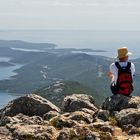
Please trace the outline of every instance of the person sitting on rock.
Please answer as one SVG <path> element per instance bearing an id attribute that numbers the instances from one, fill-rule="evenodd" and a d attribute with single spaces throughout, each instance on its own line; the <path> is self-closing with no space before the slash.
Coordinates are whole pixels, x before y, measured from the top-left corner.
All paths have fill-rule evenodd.
<path id="1" fill-rule="evenodd" d="M 129 55 L 133 54 L 129 52 L 128 51 L 127 47 L 123 47 L 118 49 L 118 57 L 117 55 L 118 61 L 115 62 L 110 65 L 110 73 L 109 71 L 108 75 L 111 79 L 111 87 L 110 85 L 111 90 L 114 95 L 118 94 L 122 94 L 126 96 L 128 96 L 132 93 L 134 89 L 133 88 L 133 78 L 135 71 L 135 65 L 131 62 L 128 61 L 128 59 Z"/>

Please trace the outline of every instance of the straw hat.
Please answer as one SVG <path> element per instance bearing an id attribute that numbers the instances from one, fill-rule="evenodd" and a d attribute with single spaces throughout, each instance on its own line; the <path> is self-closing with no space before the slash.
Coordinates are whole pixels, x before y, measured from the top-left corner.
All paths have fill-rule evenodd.
<path id="1" fill-rule="evenodd" d="M 117 58 L 123 58 L 127 56 L 132 55 L 132 53 L 130 51 L 129 53 L 127 47 L 123 47 L 118 49 L 118 54 Z"/>

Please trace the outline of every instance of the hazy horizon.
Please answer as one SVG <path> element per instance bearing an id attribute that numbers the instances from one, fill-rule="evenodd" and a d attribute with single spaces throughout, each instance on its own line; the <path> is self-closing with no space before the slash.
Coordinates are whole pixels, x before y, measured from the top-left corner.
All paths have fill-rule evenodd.
<path id="1" fill-rule="evenodd" d="M 12 30 L 6 31 L 4 31 L 0 32 L 0 40 L 18 40 L 36 43 L 52 43 L 56 45 L 56 48 L 75 48 L 79 49 L 86 48 L 98 50 L 104 50 L 110 52 L 109 55 L 106 52 L 106 56 L 116 56 L 116 49 L 125 46 L 127 46 L 130 51 L 135 53 L 134 54 L 131 58 L 136 58 L 140 57 L 139 53 L 140 35 L 140 31 L 104 31 L 80 30 Z"/>

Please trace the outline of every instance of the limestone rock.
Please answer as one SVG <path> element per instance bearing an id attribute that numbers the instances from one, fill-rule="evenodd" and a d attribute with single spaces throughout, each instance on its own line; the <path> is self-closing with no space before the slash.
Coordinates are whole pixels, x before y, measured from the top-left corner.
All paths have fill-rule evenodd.
<path id="1" fill-rule="evenodd" d="M 132 108 L 140 108 L 140 97 L 136 96 L 131 96 L 133 97 L 129 96 L 124 96 L 120 94 L 116 95 L 114 95 L 110 97 L 108 97 L 102 105 L 103 106 L 101 106 L 103 110 L 118 111 L 123 110 L 121 109 Z"/>
<path id="2" fill-rule="evenodd" d="M 94 102 L 94 100 L 92 96 L 87 95 L 83 94 L 73 94 L 73 95 L 65 97 L 62 105 L 62 110 L 65 112 L 72 112 L 80 110 L 79 109 L 85 108 L 95 111 L 99 110 L 95 107 Z"/>
<path id="3" fill-rule="evenodd" d="M 5 140 L 71 140 L 75 139 L 96 140 L 114 140 L 112 139 L 119 140 L 140 140 L 140 107 L 139 102 L 140 104 L 140 98 L 135 96 L 136 97 L 127 97 L 122 95 L 118 95 L 107 98 L 105 102 L 103 103 L 102 108 L 98 109 L 95 107 L 93 98 L 91 96 L 80 94 L 74 94 L 74 95 L 66 97 L 63 103 L 63 111 L 65 112 L 60 112 L 60 109 L 47 100 L 39 96 L 35 95 L 28 95 L 17 99 L 12 101 L 5 107 L 0 111 L 0 139 Z"/>
<path id="4" fill-rule="evenodd" d="M 135 135 L 131 136 L 125 135 L 121 135 L 123 136 L 119 136 L 115 137 L 115 140 L 140 140 L 140 137 Z"/>
<path id="5" fill-rule="evenodd" d="M 96 117 L 96 113 L 98 112 L 85 108 L 80 109 L 78 110 L 81 111 L 87 114 L 90 114 L 94 119 Z"/>
<path id="6" fill-rule="evenodd" d="M 90 131 L 86 134 L 85 139 L 86 140 L 100 140 L 100 136 L 99 133 Z"/>
<path id="7" fill-rule="evenodd" d="M 134 126 L 128 131 L 129 136 L 130 135 L 135 135 L 135 134 L 140 136 L 140 127 L 138 128 Z"/>
<path id="8" fill-rule="evenodd" d="M 52 140 L 55 135 L 56 130 L 55 129 L 55 128 L 51 126 L 47 126 L 43 125 L 42 126 L 38 125 L 20 125 L 16 124 L 18 125 L 14 125 L 12 126 L 16 129 L 13 131 L 13 135 L 15 139 L 22 140 L 31 140 L 29 139 L 38 140 Z"/>
<path id="9" fill-rule="evenodd" d="M 104 110 L 100 109 L 97 114 L 98 119 L 100 119 L 104 121 L 109 121 L 110 114 L 108 110 Z"/>
<path id="10" fill-rule="evenodd" d="M 58 137 L 57 136 L 57 140 L 70 140 L 71 138 L 71 132 L 69 128 L 64 128 L 60 133 Z"/>
<path id="11" fill-rule="evenodd" d="M 13 116 L 19 113 L 21 113 L 25 115 L 32 116 L 36 115 L 37 116 L 41 116 L 41 117 L 46 113 L 50 111 L 55 111 L 60 112 L 60 109 L 53 104 L 49 101 L 44 98 L 43 98 L 40 96 L 33 94 L 29 94 L 29 95 L 18 98 L 10 102 L 9 103 L 7 106 L 2 109 L 1 110 L 1 118 L 5 116 Z"/>
<path id="12" fill-rule="evenodd" d="M 140 127 L 140 108 L 138 109 L 128 108 L 130 109 L 124 109 L 119 112 L 116 113 L 115 116 L 117 120 L 122 127 L 125 125 L 132 124 L 133 126 Z"/>
<path id="13" fill-rule="evenodd" d="M 75 124 L 76 126 L 76 122 L 73 120 L 69 119 L 63 115 L 61 115 L 59 116 L 54 117 L 49 121 L 50 125 L 51 125 L 57 128 L 61 128 L 60 129 L 64 127 L 70 128 L 74 126 Z"/>
<path id="14" fill-rule="evenodd" d="M 76 120 L 78 122 L 82 121 L 86 123 L 91 123 L 95 120 L 92 116 L 92 115 L 89 114 L 82 111 L 74 111 L 76 112 L 72 112 L 68 118 L 72 120 Z"/>
<path id="15" fill-rule="evenodd" d="M 3 126 L 7 124 L 15 124 L 19 123 L 31 125 L 29 124 L 40 124 L 44 123 L 43 119 L 39 116 L 31 116 L 31 117 L 24 115 L 20 113 L 21 114 L 17 114 L 17 115 L 12 117 L 10 116 L 4 116 L 1 120 L 1 125 Z"/>
<path id="16" fill-rule="evenodd" d="M 49 111 L 49 112 L 43 115 L 43 119 L 48 121 L 52 118 L 60 115 L 57 111 Z"/>
<path id="17" fill-rule="evenodd" d="M 12 135 L 12 133 L 5 127 L 0 127 L 0 140 L 13 140 Z"/>

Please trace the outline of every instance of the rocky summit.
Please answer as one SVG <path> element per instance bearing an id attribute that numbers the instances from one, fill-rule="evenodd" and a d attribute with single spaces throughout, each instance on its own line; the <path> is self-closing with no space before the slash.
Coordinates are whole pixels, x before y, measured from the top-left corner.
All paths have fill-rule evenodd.
<path id="1" fill-rule="evenodd" d="M 104 101 L 100 107 L 95 107 L 96 100 L 91 96 L 83 94 L 75 94 L 65 97 L 62 104 L 62 111 L 56 106 L 46 99 L 34 94 L 29 94 L 31 95 L 24 96 L 16 99 L 8 103 L 9 104 L 0 110 L 0 140 L 140 140 L 140 97 L 136 96 L 128 97 L 121 95 L 116 95 L 109 97 Z"/>

